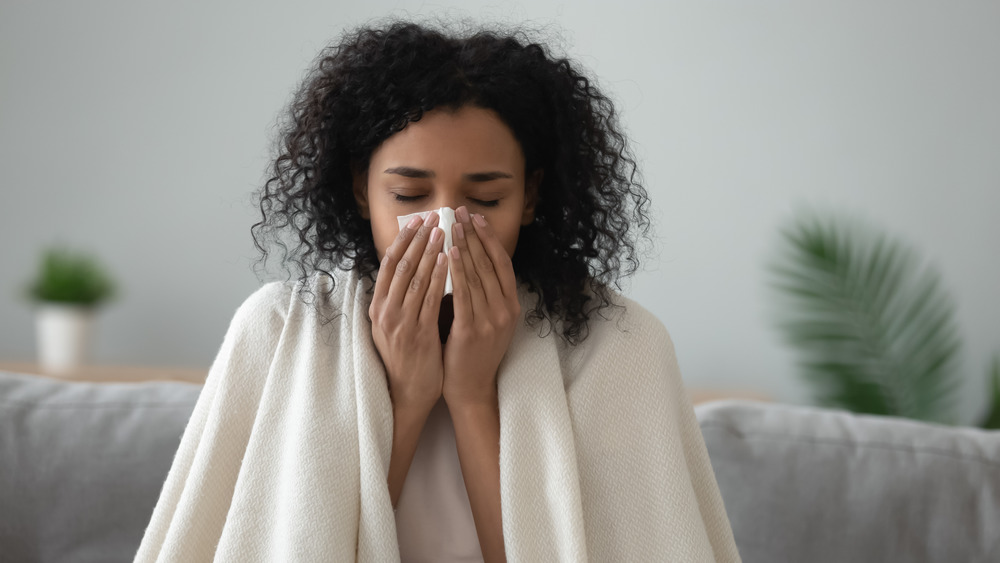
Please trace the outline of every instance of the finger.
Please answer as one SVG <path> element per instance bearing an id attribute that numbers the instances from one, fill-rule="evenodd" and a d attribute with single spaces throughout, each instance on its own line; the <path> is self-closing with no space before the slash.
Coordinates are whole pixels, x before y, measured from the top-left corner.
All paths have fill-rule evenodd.
<path id="1" fill-rule="evenodd" d="M 471 222 L 471 217 L 466 207 L 460 207 L 456 212 L 456 219 L 461 226 L 460 233 L 462 240 L 458 243 L 462 252 L 468 285 L 472 291 L 473 305 L 477 307 L 502 301 L 502 294 L 493 264 L 489 257 L 486 253 Z"/>
<path id="2" fill-rule="evenodd" d="M 472 321 L 473 317 L 473 308 L 470 293 L 466 279 L 466 272 L 461 254 L 460 246 L 453 246 L 448 253 L 448 260 L 452 276 L 453 286 L 453 297 L 454 317 L 456 321 L 460 320 L 467 323 Z"/>
<path id="3" fill-rule="evenodd" d="M 513 269 L 512 261 L 510 257 L 492 228 L 482 215 L 475 215 L 472 220 L 478 240 L 482 242 L 484 248 L 496 271 L 502 293 L 506 297 L 516 296 L 517 292 L 516 276 Z"/>
<path id="4" fill-rule="evenodd" d="M 402 307 L 408 317 L 418 317 L 425 297 L 429 289 L 428 285 L 431 280 L 431 275 L 437 260 L 437 256 L 443 248 L 444 242 L 444 233 L 440 228 L 432 227 L 430 232 L 429 239 L 419 259 L 419 264 L 408 285 L 408 289 L 405 294 Z"/>
<path id="5" fill-rule="evenodd" d="M 435 256 L 429 284 L 418 317 L 418 322 L 422 325 L 436 329 L 448 271 L 448 258 L 444 252 L 437 252 Z"/>
<path id="6" fill-rule="evenodd" d="M 481 215 L 471 216 L 466 208 L 462 206 L 460 214 L 456 212 L 456 217 L 460 215 L 466 243 L 469 249 L 463 261 L 467 266 L 471 262 L 480 280 L 488 301 L 493 304 L 501 300 L 503 296 L 497 271 L 490 256 L 473 224 L 473 219 L 477 218 L 485 223 Z"/>
<path id="7" fill-rule="evenodd" d="M 386 301 L 391 306 L 402 308 L 404 299 L 409 289 L 411 281 L 419 265 L 432 229 L 436 226 L 438 218 L 437 213 L 431 212 L 424 220 L 413 235 L 409 245 L 397 263 L 393 274 Z"/>
<path id="8" fill-rule="evenodd" d="M 472 260 L 466 235 L 469 230 L 459 220 L 454 226 L 453 242 L 460 251 L 459 256 L 463 266 L 464 280 L 472 308 L 472 314 L 473 318 L 485 311 L 488 310 L 489 302 L 483 286 L 483 277 L 479 275 Z M 460 214 L 456 212 L 456 220 Z"/>
<path id="9" fill-rule="evenodd" d="M 388 294 L 396 266 L 422 222 L 421 217 L 413 217 L 400 231 L 393 243 L 387 248 L 379 269 L 373 294 L 373 302 L 384 300 Z"/>

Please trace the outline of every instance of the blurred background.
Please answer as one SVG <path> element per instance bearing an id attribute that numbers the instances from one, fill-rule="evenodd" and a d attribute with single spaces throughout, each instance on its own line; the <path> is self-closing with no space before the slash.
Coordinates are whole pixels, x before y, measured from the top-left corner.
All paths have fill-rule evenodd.
<path id="1" fill-rule="evenodd" d="M 774 331 L 766 265 L 780 242 L 778 231 L 802 207 L 858 215 L 907 241 L 937 266 L 955 302 L 963 349 L 961 409 L 971 417 L 985 408 L 986 364 L 1000 345 L 1000 220 L 1000 2 L 743 2 L 429 2 L 374 0 L 361 2 L 2 2 L 0 10 L 0 361 L 32 361 L 35 355 L 32 303 L 22 293 L 45 248 L 59 241 L 94 253 L 115 277 L 121 293 L 98 317 L 94 354 L 95 363 L 208 368 L 237 306 L 262 283 L 250 268 L 256 254 L 248 230 L 257 217 L 252 194 L 262 183 L 277 119 L 317 52 L 346 28 L 386 15 L 472 19 L 517 23 L 544 30 L 553 46 L 586 67 L 617 104 L 652 197 L 657 247 L 625 292 L 656 314 L 672 333 L 684 378 L 692 386 L 753 391 L 784 402 L 808 403 L 809 390 L 797 375 L 793 356 Z"/>

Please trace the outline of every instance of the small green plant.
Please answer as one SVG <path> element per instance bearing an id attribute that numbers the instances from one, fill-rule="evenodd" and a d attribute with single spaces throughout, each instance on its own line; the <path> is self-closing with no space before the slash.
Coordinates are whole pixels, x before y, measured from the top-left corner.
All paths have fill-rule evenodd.
<path id="1" fill-rule="evenodd" d="M 954 320 L 954 304 L 942 287 L 938 273 L 905 244 L 861 224 L 834 217 L 823 219 L 809 212 L 782 231 L 785 245 L 779 260 L 771 264 L 772 284 L 779 298 L 778 328 L 787 343 L 796 350 L 802 375 L 815 385 L 819 404 L 859 412 L 949 423 L 954 423 L 954 397 L 962 381 L 958 368 L 960 341 Z M 1000 357 L 992 363 L 990 412 L 978 424 L 994 428 L 1000 426 Z"/>
<path id="2" fill-rule="evenodd" d="M 93 257 L 64 248 L 50 248 L 44 252 L 37 277 L 28 285 L 28 296 L 37 301 L 79 305 L 92 307 L 98 305 L 112 297 L 115 292 L 114 284 L 101 265 Z"/>

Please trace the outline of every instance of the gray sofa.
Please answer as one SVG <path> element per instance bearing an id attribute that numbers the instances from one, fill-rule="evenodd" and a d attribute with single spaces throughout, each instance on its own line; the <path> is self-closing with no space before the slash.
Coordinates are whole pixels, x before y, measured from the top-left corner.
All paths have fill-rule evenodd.
<path id="1" fill-rule="evenodd" d="M 695 408 L 744 562 L 1000 562 L 1000 433 L 944 427 L 888 418 L 861 416 L 819 409 L 746 402 L 716 402 Z M 64 382 L 32 376 L 0 373 L 0 563 L 132 561 L 200 387 L 182 383 L 96 384 Z"/>

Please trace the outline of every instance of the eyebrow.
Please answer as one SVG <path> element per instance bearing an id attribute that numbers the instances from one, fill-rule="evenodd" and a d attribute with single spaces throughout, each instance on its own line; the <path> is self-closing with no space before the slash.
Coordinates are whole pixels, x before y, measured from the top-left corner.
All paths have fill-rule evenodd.
<path id="1" fill-rule="evenodd" d="M 432 171 L 410 167 L 402 166 L 400 167 L 394 167 L 386 169 L 383 173 L 390 174 L 400 175 L 405 177 L 422 179 L 427 178 L 434 178 L 436 174 Z M 513 178 L 513 175 L 500 171 L 491 171 L 489 172 L 481 172 L 465 174 L 464 178 L 469 181 L 476 182 L 486 182 L 503 178 Z"/>

